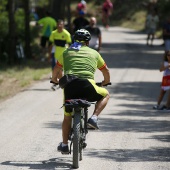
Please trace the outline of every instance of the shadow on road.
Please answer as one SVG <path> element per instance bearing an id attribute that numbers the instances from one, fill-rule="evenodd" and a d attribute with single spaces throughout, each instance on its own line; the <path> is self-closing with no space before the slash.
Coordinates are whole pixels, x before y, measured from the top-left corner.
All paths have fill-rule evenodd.
<path id="1" fill-rule="evenodd" d="M 117 162 L 169 162 L 170 160 L 169 153 L 170 155 L 170 149 L 168 148 L 156 148 L 152 147 L 154 148 L 141 150 L 139 149 L 114 149 L 116 150 L 110 149 L 104 149 L 100 150 L 90 149 L 87 148 L 85 152 L 84 153 L 85 156 L 96 157 Z M 54 169 L 58 168 L 66 170 L 67 169 L 72 169 L 72 162 L 66 158 L 52 158 L 52 159 L 40 161 L 6 161 L 1 163 L 1 165 L 9 166 L 18 167 L 19 169 L 23 167 L 27 167 L 30 169 Z"/>
<path id="2" fill-rule="evenodd" d="M 103 118 L 101 116 L 100 121 L 100 131 L 98 131 L 99 133 L 102 132 L 112 131 L 113 132 L 130 132 L 143 133 L 147 133 L 164 132 L 169 132 L 170 130 L 170 121 L 162 120 L 154 120 L 140 119 L 134 120 L 136 119 L 128 119 L 123 118 L 119 119 L 113 118 L 114 119 L 108 118 L 109 119 Z"/>
<path id="3" fill-rule="evenodd" d="M 156 105 L 157 98 L 159 94 L 161 87 L 160 89 L 161 83 L 161 79 L 160 82 L 140 82 L 142 81 L 136 82 L 132 82 L 118 83 L 114 85 L 114 82 L 112 82 L 112 87 L 107 87 L 111 96 L 112 99 L 112 97 L 118 99 L 132 101 L 141 101 L 155 102 Z M 147 107 L 147 102 L 146 105 L 146 109 L 152 109 L 152 108 L 151 104 L 150 107 L 151 108 Z M 165 94 L 164 99 L 168 98 L 167 97 L 168 92 L 166 93 Z M 138 106 L 134 104 L 133 107 L 134 108 L 139 108 Z M 127 105 L 124 103 L 122 103 L 122 106 Z M 129 106 L 128 104 L 127 107 L 131 108 L 130 104 Z M 163 100 L 162 105 L 164 101 L 165 100 Z M 142 102 L 141 102 L 141 106 L 142 106 Z"/>
<path id="4" fill-rule="evenodd" d="M 141 150 L 135 149 L 120 149 L 110 150 L 112 149 L 97 150 L 93 149 L 93 151 L 90 149 L 89 148 L 86 152 L 86 155 L 93 157 L 96 157 L 104 159 L 109 159 L 113 161 L 120 162 L 157 162 L 155 161 L 162 162 L 169 162 L 170 160 L 169 153 L 170 155 L 170 148 L 152 148 L 150 149 Z"/>
<path id="5" fill-rule="evenodd" d="M 170 142 L 170 135 L 154 135 L 149 138 L 143 138 L 146 139 L 153 139 L 163 142 Z"/>
<path id="6" fill-rule="evenodd" d="M 101 54 L 102 56 L 105 60 L 109 68 L 120 68 L 118 69 L 125 68 L 134 68 L 151 70 L 156 69 L 154 70 L 159 70 L 160 64 L 162 62 L 163 58 L 163 52 L 164 54 L 163 48 L 164 47 L 160 46 L 149 47 L 143 44 L 129 43 L 105 43 L 102 45 L 103 49 L 101 50 Z"/>
<path id="7" fill-rule="evenodd" d="M 44 169 L 49 170 L 53 169 L 53 170 L 57 168 L 58 169 L 64 169 L 62 170 L 72 169 L 72 162 L 66 158 L 52 158 L 52 159 L 40 161 L 6 161 L 1 163 L 1 165 L 12 166 L 14 167 L 18 167 L 18 169 L 22 169 L 22 167 L 28 167 L 30 169 L 42 169 L 40 170 Z"/>

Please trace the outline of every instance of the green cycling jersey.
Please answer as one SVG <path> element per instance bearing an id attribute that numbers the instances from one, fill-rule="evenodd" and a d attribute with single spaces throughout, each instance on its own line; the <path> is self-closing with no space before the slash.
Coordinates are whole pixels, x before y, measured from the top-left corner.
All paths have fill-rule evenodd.
<path id="1" fill-rule="evenodd" d="M 69 48 L 64 51 L 62 56 L 60 57 L 59 58 L 57 64 L 61 67 L 63 67 L 64 73 L 65 74 L 72 74 L 78 76 L 79 78 L 90 79 L 94 79 L 94 74 L 96 70 L 96 69 L 100 69 L 100 70 L 106 66 L 105 62 L 101 56 L 97 51 L 92 49 L 87 46 L 83 45 L 79 50 L 71 49 Z"/>
<path id="2" fill-rule="evenodd" d="M 50 36 L 52 31 L 56 28 L 57 24 L 57 23 L 54 18 L 47 16 L 49 17 L 45 17 L 39 20 L 38 23 L 38 24 L 43 26 L 42 29 L 42 33 L 41 31 L 42 36 L 49 37 Z"/>

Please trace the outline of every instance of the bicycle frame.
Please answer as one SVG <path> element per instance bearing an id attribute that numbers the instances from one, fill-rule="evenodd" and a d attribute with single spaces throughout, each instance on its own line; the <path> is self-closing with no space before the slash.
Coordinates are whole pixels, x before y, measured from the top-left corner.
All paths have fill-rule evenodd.
<path id="1" fill-rule="evenodd" d="M 72 100 L 68 100 L 66 104 L 65 102 L 65 107 L 66 107 L 72 110 L 72 118 L 71 129 L 69 139 L 71 141 L 70 146 L 70 155 L 71 153 L 71 148 L 72 150 L 73 152 L 73 167 L 75 168 L 79 168 L 79 161 L 83 160 L 82 159 L 82 153 L 83 149 L 87 146 L 86 141 L 86 135 L 88 132 L 87 128 L 88 112 L 88 107 L 90 107 L 91 103 L 85 100 L 77 99 L 70 99 Z M 72 148 L 72 144 L 73 146 L 73 150 Z"/>

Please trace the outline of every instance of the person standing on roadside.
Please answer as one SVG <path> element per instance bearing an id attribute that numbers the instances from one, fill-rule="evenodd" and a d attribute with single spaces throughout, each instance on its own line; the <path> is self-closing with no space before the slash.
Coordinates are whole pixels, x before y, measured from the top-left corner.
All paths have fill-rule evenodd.
<path id="1" fill-rule="evenodd" d="M 53 31 L 52 32 L 49 39 L 50 43 L 49 50 L 49 61 L 53 62 L 52 63 L 52 71 L 53 69 L 56 64 L 58 59 L 62 54 L 63 52 L 71 43 L 72 42 L 70 33 L 65 29 L 64 28 L 64 21 L 62 20 L 58 20 L 57 25 L 57 29 Z M 59 75 L 61 75 L 58 77 L 62 77 L 62 70 Z M 53 51 L 55 51 L 54 54 L 54 56 L 52 55 Z"/>
<path id="2" fill-rule="evenodd" d="M 151 41 L 150 44 L 152 47 L 153 45 L 153 41 L 155 37 L 155 34 L 157 26 L 159 22 L 159 18 L 155 11 L 152 11 L 151 14 L 148 15 L 146 19 L 146 23 L 147 37 L 147 45 L 149 45 L 149 40 Z"/>
<path id="3" fill-rule="evenodd" d="M 37 25 L 43 26 L 42 27 L 41 37 L 40 44 L 42 48 L 42 55 L 41 53 L 42 57 L 41 55 L 42 58 L 40 59 L 44 60 L 46 58 L 44 58 L 46 54 L 47 48 L 46 49 L 47 42 L 49 47 L 49 38 L 53 30 L 56 29 L 57 23 L 55 19 L 51 17 L 51 13 L 47 11 L 46 12 L 46 16 L 43 18 L 37 21 Z"/>
<path id="4" fill-rule="evenodd" d="M 91 36 L 91 40 L 89 42 L 89 47 L 93 49 L 94 49 L 99 52 L 101 47 L 102 39 L 101 32 L 100 28 L 96 26 L 97 22 L 96 18 L 95 17 L 91 17 L 90 20 L 90 24 L 84 28 L 86 29 L 86 30 L 90 32 Z"/>
<path id="5" fill-rule="evenodd" d="M 168 77 L 170 81 L 170 51 L 168 51 L 164 53 L 164 60 L 161 65 L 159 70 L 161 71 L 159 72 L 163 72 L 163 76 L 162 81 L 161 88 L 159 96 L 158 95 L 157 105 L 153 106 L 153 109 L 160 110 L 158 109 L 164 108 L 165 110 L 165 107 L 161 107 L 160 105 L 164 97 L 165 93 L 169 90 L 170 90 L 170 83 L 168 86 L 167 81 L 168 83 L 167 79 L 168 81 Z"/>
<path id="6" fill-rule="evenodd" d="M 168 97 L 166 104 L 167 105 L 164 105 L 160 108 L 157 110 L 170 110 L 170 50 L 169 50 L 165 52 L 164 65 L 162 65 L 161 69 L 160 67 L 160 72 L 161 70 L 164 71 L 162 82 L 161 88 L 165 91 L 169 92 Z"/>

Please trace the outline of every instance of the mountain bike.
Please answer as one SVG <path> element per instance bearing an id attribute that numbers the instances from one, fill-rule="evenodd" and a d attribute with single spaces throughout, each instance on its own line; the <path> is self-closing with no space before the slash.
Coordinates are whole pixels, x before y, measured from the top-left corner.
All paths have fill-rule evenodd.
<path id="1" fill-rule="evenodd" d="M 71 141 L 70 146 L 70 153 L 71 155 L 71 150 L 73 153 L 73 168 L 77 169 L 78 167 L 79 169 L 79 161 L 81 161 L 83 157 L 83 154 L 82 154 L 84 147 L 85 149 L 87 145 L 86 140 L 86 136 L 88 132 L 87 124 L 88 118 L 88 107 L 92 106 L 91 105 L 91 104 L 95 104 L 94 102 L 90 102 L 86 100 L 80 99 L 69 99 L 71 100 L 66 100 L 64 104 L 65 108 L 68 112 L 72 112 L 72 118 L 71 129 L 69 139 Z M 95 83 L 99 86 L 101 86 L 101 83 Z M 111 83 L 109 83 L 104 86 L 111 85 Z M 72 149 L 72 145 L 73 145 L 73 149 Z"/>
<path id="2" fill-rule="evenodd" d="M 82 150 L 87 147 L 86 139 L 86 135 L 88 132 L 87 126 L 88 114 L 88 107 L 90 107 L 92 103 L 85 100 L 79 99 L 69 99 L 71 100 L 66 100 L 64 106 L 68 109 L 72 110 L 72 121 L 70 134 L 69 139 L 71 141 L 70 146 L 70 153 L 71 155 L 71 150 L 73 153 L 73 168 L 79 168 L 79 161 L 83 160 L 82 159 Z M 73 149 L 72 149 L 72 145 L 73 145 Z"/>
<path id="3" fill-rule="evenodd" d="M 95 104 L 95 102 L 90 102 L 86 100 L 82 99 L 69 99 L 68 101 L 67 99 L 63 105 L 65 108 L 67 112 L 71 112 L 72 114 L 72 118 L 71 129 L 69 137 L 70 142 L 71 140 L 70 147 L 69 151 L 70 150 L 69 154 L 71 154 L 72 151 L 73 153 L 73 168 L 77 169 L 78 167 L 79 169 L 79 161 L 81 161 L 83 157 L 83 154 L 82 154 L 84 147 L 85 149 L 87 145 L 86 140 L 86 136 L 88 132 L 87 122 L 88 120 L 88 107 L 92 106 L 91 105 L 91 104 Z M 98 83 L 95 84 L 99 86 L 100 86 L 103 84 L 100 82 Z M 58 83 L 55 83 L 51 81 L 49 82 L 52 83 L 56 85 L 58 85 Z M 111 85 L 111 83 L 109 83 L 103 86 Z"/>

